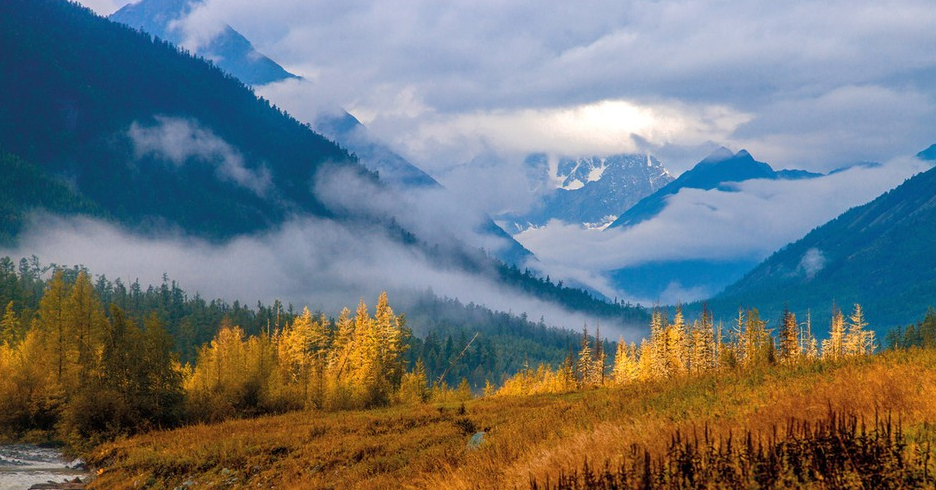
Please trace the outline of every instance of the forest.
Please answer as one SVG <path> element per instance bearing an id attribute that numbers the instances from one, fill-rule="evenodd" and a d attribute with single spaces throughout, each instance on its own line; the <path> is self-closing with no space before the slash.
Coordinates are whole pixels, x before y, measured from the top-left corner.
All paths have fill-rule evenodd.
<path id="1" fill-rule="evenodd" d="M 258 302 L 256 309 L 189 296 L 167 277 L 159 287 L 113 282 L 79 267 L 42 266 L 37 258 L 23 259 L 17 265 L 7 257 L 0 259 L 0 299 L 5 305 L 0 330 L 0 430 L 9 438 L 52 437 L 80 447 L 125 434 L 195 422 L 208 422 L 301 410 L 338 410 L 469 400 L 476 396 L 563 393 L 588 388 L 775 365 L 789 365 L 821 359 L 831 361 L 873 353 L 876 343 L 859 304 L 847 319 L 837 309 L 831 317 L 829 338 L 819 342 L 812 333 L 811 318 L 801 324 L 792 312 L 785 312 L 775 334 L 755 309 L 740 311 L 733 325 L 715 324 L 710 310 L 689 322 L 678 306 L 672 320 L 662 308 L 652 311 L 648 337 L 639 344 L 604 340 L 598 323 L 593 336 L 585 325 L 581 337 L 473 305 L 435 299 L 434 308 L 420 308 L 441 319 L 460 316 L 467 325 L 425 322 L 428 332 L 421 338 L 413 335 L 405 315 L 395 313 L 385 292 L 378 298 L 373 315 L 362 297 L 354 312 L 346 308 L 335 318 L 275 302 L 270 307 Z M 935 315 L 930 315 L 920 325 L 889 335 L 894 346 L 908 346 L 917 338 L 931 339 Z"/>

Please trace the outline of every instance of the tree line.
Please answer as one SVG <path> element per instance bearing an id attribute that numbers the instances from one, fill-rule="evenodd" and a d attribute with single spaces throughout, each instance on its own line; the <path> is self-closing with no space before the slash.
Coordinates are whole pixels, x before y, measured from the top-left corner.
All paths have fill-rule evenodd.
<path id="1" fill-rule="evenodd" d="M 685 320 L 681 308 L 677 307 L 671 321 L 664 309 L 654 309 L 650 326 L 650 335 L 638 344 L 619 341 L 611 361 L 599 331 L 591 338 L 585 326 L 577 353 L 569 352 L 564 363 L 556 368 L 542 363 L 534 369 L 529 367 L 507 380 L 496 393 L 502 395 L 524 395 L 540 393 L 560 393 L 588 387 L 697 375 L 722 369 L 748 369 L 779 364 L 788 365 L 821 359 L 833 361 L 855 356 L 870 355 L 875 349 L 874 333 L 868 327 L 862 307 L 855 303 L 853 311 L 847 319 L 838 307 L 833 309 L 828 338 L 819 342 L 812 332 L 812 323 L 809 314 L 805 322 L 799 322 L 788 308 L 782 314 L 776 333 L 769 329 L 756 308 L 739 311 L 733 325 L 726 327 L 721 322 L 714 324 L 712 312 L 704 307 L 699 318 L 690 323 Z"/>
<path id="2" fill-rule="evenodd" d="M 336 321 L 305 310 L 287 319 L 281 328 L 250 335 L 226 316 L 211 341 L 199 348 L 192 363 L 181 363 L 173 339 L 154 310 L 137 323 L 117 303 L 105 308 L 88 275 L 83 269 L 72 276 L 68 270 L 58 269 L 44 285 L 35 310 L 15 308 L 13 300 L 7 303 L 0 325 L 0 434 L 10 438 L 46 434 L 78 446 L 111 437 L 158 427 L 307 408 L 339 409 L 372 407 L 391 403 L 425 401 L 432 395 L 422 363 L 409 370 L 404 356 L 410 335 L 403 316 L 394 314 L 385 293 L 380 295 L 373 317 L 362 299 L 354 315 L 345 308 Z M 463 389 L 438 392 L 438 396 L 466 395 Z"/>

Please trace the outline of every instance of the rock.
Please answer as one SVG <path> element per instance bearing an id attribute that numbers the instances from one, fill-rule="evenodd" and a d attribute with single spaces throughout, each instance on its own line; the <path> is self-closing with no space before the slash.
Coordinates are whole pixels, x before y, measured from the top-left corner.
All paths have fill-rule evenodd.
<path id="1" fill-rule="evenodd" d="M 87 487 L 80 480 L 76 478 L 77 481 L 73 481 L 69 482 L 67 481 L 59 483 L 53 482 L 32 485 L 28 490 L 83 490 Z"/>
<path id="2" fill-rule="evenodd" d="M 474 434 L 470 439 L 467 446 L 467 450 L 475 450 L 479 449 L 484 442 L 484 438 L 485 432 L 481 431 Z"/>

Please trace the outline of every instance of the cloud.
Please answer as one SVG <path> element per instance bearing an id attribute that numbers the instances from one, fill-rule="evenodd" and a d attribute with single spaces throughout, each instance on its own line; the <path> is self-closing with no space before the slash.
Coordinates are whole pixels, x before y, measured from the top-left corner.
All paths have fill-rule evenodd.
<path id="1" fill-rule="evenodd" d="M 672 2 L 599 0 L 586 5 L 533 2 L 438 3 L 430 0 L 351 2 L 315 0 L 209 0 L 193 12 L 192 26 L 228 23 L 251 39 L 260 51 L 314 82 L 315 97 L 332 101 L 364 119 L 381 137 L 408 150 L 406 156 L 431 170 L 471 160 L 479 150 L 500 152 L 540 145 L 569 154 L 628 147 L 629 130 L 656 146 L 670 145 L 674 160 L 665 162 L 678 172 L 705 155 L 682 155 L 677 146 L 699 146 L 699 124 L 670 124 L 671 120 L 699 122 L 699 114 L 716 108 L 731 116 L 732 124 L 701 125 L 705 135 L 718 144 L 746 148 L 778 165 L 828 169 L 859 160 L 880 159 L 915 152 L 931 144 L 932 110 L 936 79 L 936 15 L 929 0 L 904 0 L 856 5 L 847 0 L 772 2 L 677 0 Z M 637 108 L 639 117 L 653 116 L 649 127 L 638 117 L 620 127 L 616 122 L 591 133 L 591 119 L 575 120 L 576 113 L 616 106 Z M 544 123 L 568 115 L 573 132 L 544 131 Z M 273 101 L 291 111 L 307 96 L 295 91 Z M 818 133 L 801 129 L 817 121 L 833 121 Z M 672 128 L 670 133 L 633 131 L 634 127 Z M 913 128 L 893 139 L 889 127 Z M 737 124 L 736 114 L 749 118 L 750 125 Z M 873 124 L 859 116 L 873 113 Z"/>
<path id="2" fill-rule="evenodd" d="M 98 15 L 107 16 L 111 14 L 120 8 L 127 4 L 137 3 L 140 0 L 133 0 L 129 1 L 125 0 L 81 0 L 79 3 L 95 11 Z"/>
<path id="3" fill-rule="evenodd" d="M 259 196 L 264 196 L 271 186 L 271 178 L 269 170 L 262 165 L 255 169 L 248 167 L 242 154 L 210 130 L 202 127 L 196 121 L 156 115 L 156 126 L 143 126 L 138 121 L 131 124 L 128 134 L 133 144 L 136 157 L 153 156 L 170 160 L 177 166 L 185 165 L 193 158 L 216 166 L 216 172 L 219 178 L 235 183 L 252 191 Z"/>
<path id="4" fill-rule="evenodd" d="M 267 303 L 279 299 L 299 307 L 304 305 L 336 315 L 342 306 L 353 306 L 362 297 L 372 302 L 382 290 L 387 290 L 396 309 L 403 314 L 411 296 L 430 289 L 436 294 L 485 305 L 496 310 L 528 313 L 531 318 L 543 317 L 548 324 L 578 329 L 585 320 L 593 324 L 594 318 L 572 312 L 506 288 L 484 276 L 433 265 L 418 249 L 390 239 L 380 227 L 340 225 L 333 221 L 311 218 L 294 220 L 266 233 L 234 239 L 220 245 L 181 236 L 148 237 L 135 234 L 104 222 L 82 218 L 64 218 L 34 215 L 16 250 L 0 250 L 0 254 L 15 257 L 37 255 L 46 263 L 86 265 L 94 274 L 105 274 L 112 280 L 119 278 L 128 283 L 138 279 L 144 284 L 158 284 L 164 272 L 177 281 L 191 294 L 198 292 L 204 297 Z M 602 320 L 602 326 L 608 323 L 609 336 L 637 337 L 638 329 Z"/>
<path id="5" fill-rule="evenodd" d="M 503 154 L 520 156 L 535 152 L 543 152 L 568 156 L 587 156 L 598 154 L 634 153 L 642 150 L 641 144 L 669 145 L 698 145 L 710 140 L 723 138 L 752 117 L 723 106 L 692 106 L 672 101 L 652 104 L 640 104 L 624 100 L 605 100 L 597 102 L 573 106 L 547 107 L 535 109 L 501 110 L 449 116 L 426 114 L 415 123 L 412 134 L 392 142 L 411 155 L 433 155 L 435 161 L 468 149 L 471 154 L 478 154 L 486 147 Z M 382 120 L 374 120 L 371 125 L 379 131 Z"/>
<path id="6" fill-rule="evenodd" d="M 784 245 L 800 238 L 812 229 L 827 222 L 851 207 L 863 204 L 894 187 L 913 174 L 928 169 L 929 165 L 914 158 L 898 159 L 877 167 L 856 167 L 824 177 L 806 180 L 753 180 L 740 183 L 727 190 L 684 189 L 668 199 L 666 208 L 656 217 L 630 228 L 612 228 L 605 231 L 590 230 L 553 220 L 543 227 L 528 230 L 514 237 L 539 257 L 540 263 L 531 265 L 557 278 L 576 278 L 607 295 L 626 297 L 626 292 L 611 290 L 599 272 L 657 262 L 692 260 L 730 261 L 743 260 L 759 261 Z M 815 273 L 822 266 L 821 251 L 804 257 L 804 272 Z M 598 278 L 589 282 L 582 280 L 591 276 Z"/>
<path id="7" fill-rule="evenodd" d="M 798 270 L 803 271 L 807 279 L 810 280 L 820 271 L 825 267 L 826 259 L 822 251 L 816 248 L 810 248 L 804 255 L 799 264 Z"/>
<path id="8" fill-rule="evenodd" d="M 494 253 L 504 250 L 512 244 L 508 239 L 495 236 L 483 228 L 491 222 L 483 210 L 465 203 L 470 203 L 454 196 L 449 189 L 437 187 L 409 188 L 401 192 L 360 177 L 354 170 L 341 167 L 326 167 L 316 175 L 314 191 L 317 197 L 331 209 L 344 211 L 352 214 L 375 217 L 389 221 L 391 219 L 429 244 L 441 246 L 451 250 L 460 251 L 466 248 L 481 249 Z"/>

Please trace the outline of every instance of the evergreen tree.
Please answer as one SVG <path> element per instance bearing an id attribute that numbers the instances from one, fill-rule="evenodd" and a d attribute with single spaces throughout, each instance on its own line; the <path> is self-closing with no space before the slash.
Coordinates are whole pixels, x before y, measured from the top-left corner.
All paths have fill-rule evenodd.
<path id="1" fill-rule="evenodd" d="M 799 339 L 799 326 L 796 320 L 795 314 L 785 307 L 781 320 L 779 333 L 780 349 L 779 358 L 781 363 L 790 364 L 797 362 L 802 354 Z"/>

